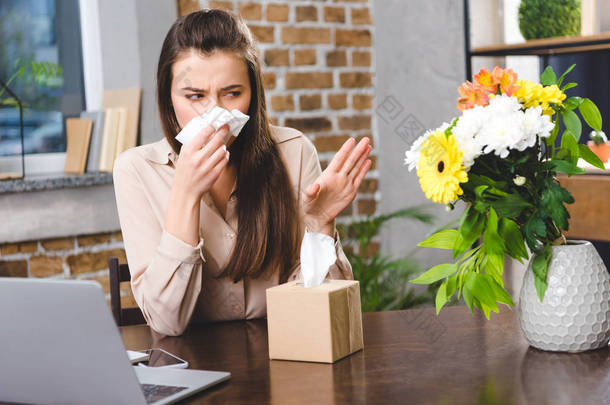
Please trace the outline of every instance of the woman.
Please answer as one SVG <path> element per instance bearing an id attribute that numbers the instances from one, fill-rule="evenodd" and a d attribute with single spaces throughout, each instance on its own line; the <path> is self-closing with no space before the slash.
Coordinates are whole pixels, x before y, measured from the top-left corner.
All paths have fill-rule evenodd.
<path id="1" fill-rule="evenodd" d="M 264 317 L 266 313 L 265 288 L 300 277 L 299 248 L 305 230 L 334 246 L 337 259 L 329 268 L 329 278 L 353 279 L 351 268 L 343 252 L 335 227 L 334 219 L 353 199 L 371 163 L 367 158 L 371 149 L 367 137 L 355 145 L 354 138 L 347 141 L 322 173 L 314 145 L 295 129 L 271 126 L 268 122 L 259 60 L 250 31 L 242 21 L 228 12 L 217 10 L 202 10 L 183 17 L 174 23 L 163 42 L 157 73 L 157 101 L 165 138 L 159 142 L 130 149 L 119 156 L 114 167 L 115 194 L 134 295 L 149 325 L 158 332 L 167 335 L 181 335 L 191 320 L 225 320 Z M 211 126 L 203 130 L 189 143 L 181 145 L 174 137 L 192 118 L 205 112 L 215 105 L 230 110 L 237 109 L 251 117 L 237 138 L 231 137 L 226 148 L 223 141 L 229 132 L 226 126 L 217 131 Z"/>

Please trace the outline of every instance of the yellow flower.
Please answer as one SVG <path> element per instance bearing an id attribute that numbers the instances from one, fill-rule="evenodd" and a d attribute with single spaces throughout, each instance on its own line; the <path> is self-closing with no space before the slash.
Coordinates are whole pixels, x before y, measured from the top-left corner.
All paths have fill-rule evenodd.
<path id="1" fill-rule="evenodd" d="M 427 198 L 431 199 L 435 202 L 445 204 L 453 201 L 463 194 L 460 184 L 468 181 L 468 177 L 465 169 L 463 165 L 463 155 L 453 135 L 446 136 L 442 131 L 436 131 L 430 135 L 427 139 L 421 146 L 417 172 L 421 187 Z"/>
<path id="2" fill-rule="evenodd" d="M 541 101 L 548 103 L 553 103 L 557 104 L 562 102 L 566 97 L 566 96 L 559 88 L 556 84 L 551 85 L 543 87 L 541 97 Z"/>
<path id="3" fill-rule="evenodd" d="M 543 86 L 540 84 L 525 80 L 519 80 L 516 84 L 520 87 L 514 94 L 524 106 L 526 108 L 535 107 L 540 105 L 545 115 L 553 115 L 554 111 L 550 104 L 561 104 L 566 97 L 566 95 L 559 89 L 557 85 Z"/>

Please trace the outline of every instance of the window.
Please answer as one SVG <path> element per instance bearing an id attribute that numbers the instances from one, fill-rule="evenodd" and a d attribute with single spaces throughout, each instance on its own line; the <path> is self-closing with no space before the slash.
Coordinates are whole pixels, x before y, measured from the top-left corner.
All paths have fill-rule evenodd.
<path id="1" fill-rule="evenodd" d="M 30 62 L 50 62 L 63 67 L 63 74 L 42 83 L 36 83 L 29 68 L 20 79 L 13 79 L 9 84 L 14 93 L 25 103 L 24 114 L 24 151 L 26 155 L 26 172 L 60 171 L 64 168 L 56 164 L 59 158 L 63 157 L 66 148 L 65 121 L 66 117 L 78 117 L 85 108 L 81 30 L 78 0 L 1 0 L 0 6 L 0 78 L 6 83 L 18 68 L 15 64 L 19 61 L 26 64 Z M 7 171 L 3 164 L 10 166 L 11 158 L 21 154 L 21 141 L 19 135 L 19 112 L 17 108 L 4 106 L 0 112 L 0 171 Z M 37 164 L 44 167 L 33 171 L 28 169 L 28 162 L 37 162 L 55 162 L 54 164 Z M 0 99 L 5 98 L 9 94 L 3 93 Z"/>

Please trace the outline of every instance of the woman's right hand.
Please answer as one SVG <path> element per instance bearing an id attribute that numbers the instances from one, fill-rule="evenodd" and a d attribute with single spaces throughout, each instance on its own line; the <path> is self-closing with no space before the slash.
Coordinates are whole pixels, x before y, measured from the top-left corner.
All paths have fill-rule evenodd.
<path id="1" fill-rule="evenodd" d="M 227 164 L 229 160 L 229 154 L 223 141 L 229 133 L 227 124 L 216 131 L 214 127 L 210 125 L 204 129 L 188 143 L 182 146 L 175 170 L 172 191 L 179 194 L 190 197 L 195 201 L 199 201 L 204 193 L 209 190 L 216 181 Z"/>
<path id="2" fill-rule="evenodd" d="M 228 126 L 224 125 L 217 132 L 213 126 L 206 127 L 191 141 L 182 147 L 176 165 L 172 187 L 166 209 L 165 230 L 172 235 L 193 246 L 197 246 L 199 239 L 200 203 L 203 194 L 210 189 L 228 163 L 228 152 L 224 146 L 224 140 L 228 133 Z"/>

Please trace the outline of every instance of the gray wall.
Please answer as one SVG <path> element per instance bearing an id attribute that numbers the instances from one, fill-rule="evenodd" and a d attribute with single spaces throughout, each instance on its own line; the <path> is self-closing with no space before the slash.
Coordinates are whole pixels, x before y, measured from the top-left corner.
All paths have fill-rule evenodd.
<path id="1" fill-rule="evenodd" d="M 375 33 L 376 73 L 376 119 L 379 138 L 379 164 L 382 213 L 426 202 L 415 172 L 409 172 L 403 164 L 405 151 L 416 137 L 426 129 L 436 128 L 456 115 L 457 88 L 465 77 L 463 19 L 462 0 L 405 1 L 401 0 L 376 0 L 374 6 L 376 25 Z M 382 252 L 398 257 L 403 256 L 424 238 L 430 227 L 397 221 L 386 228 L 381 235 Z M 422 264 L 438 263 L 450 257 L 435 249 L 424 249 L 417 254 Z M 448 213 L 438 204 L 435 208 L 439 224 L 450 221 L 456 213 Z M 388 113 L 395 101 L 399 104 L 395 114 Z M 407 129 L 397 130 L 403 119 L 407 120 Z"/>
<path id="2" fill-rule="evenodd" d="M 155 91 L 155 77 L 158 58 L 163 41 L 168 30 L 177 18 L 177 9 L 175 1 L 162 0 L 138 0 L 134 1 L 114 0 L 99 0 L 99 12 L 102 48 L 103 80 L 105 89 L 112 89 L 136 86 L 142 88 L 142 97 L 139 144 L 151 143 L 163 137 L 156 108 Z"/>

